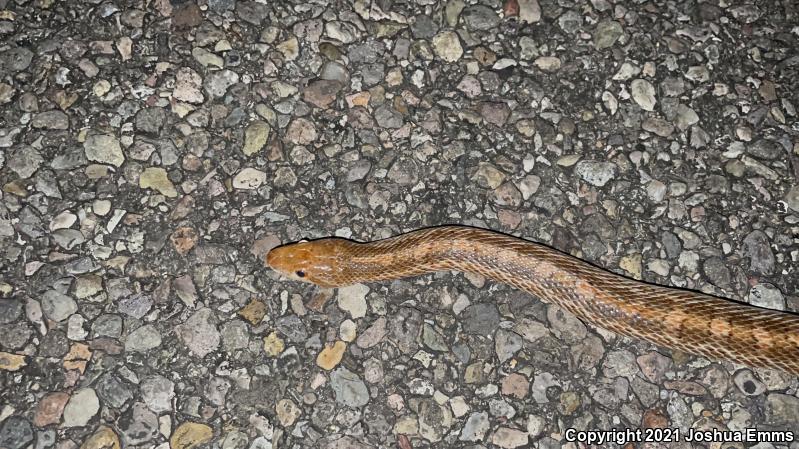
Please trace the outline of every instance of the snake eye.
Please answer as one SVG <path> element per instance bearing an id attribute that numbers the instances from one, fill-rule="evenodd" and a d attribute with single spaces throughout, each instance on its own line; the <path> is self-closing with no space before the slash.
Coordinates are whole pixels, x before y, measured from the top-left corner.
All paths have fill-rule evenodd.
<path id="1" fill-rule="evenodd" d="M 297 270 L 295 273 L 297 276 L 301 278 L 305 276 L 305 272 L 302 270 Z"/>

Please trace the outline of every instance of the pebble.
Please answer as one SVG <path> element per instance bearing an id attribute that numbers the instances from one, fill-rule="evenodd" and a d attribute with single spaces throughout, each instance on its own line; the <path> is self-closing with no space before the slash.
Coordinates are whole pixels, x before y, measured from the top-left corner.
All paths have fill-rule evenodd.
<path id="1" fill-rule="evenodd" d="M 215 318 L 212 310 L 208 308 L 204 308 L 195 312 L 187 321 L 176 328 L 176 332 L 179 337 L 192 353 L 201 358 L 217 350 L 221 341 L 221 337 L 215 324 Z"/>
<path id="2" fill-rule="evenodd" d="M 368 286 L 361 284 L 356 284 L 338 289 L 337 302 L 340 309 L 346 312 L 354 319 L 361 318 L 366 315 L 367 307 L 366 297 L 370 290 Z"/>
<path id="3" fill-rule="evenodd" d="M 347 407 L 356 408 L 366 405 L 369 401 L 369 392 L 365 384 L 356 373 L 354 373 L 343 367 L 340 367 L 331 372 L 330 379 L 330 383 L 335 395 L 335 401 Z"/>
<path id="4" fill-rule="evenodd" d="M 126 403 L 132 399 L 132 393 L 129 388 L 112 374 L 106 374 L 95 384 L 95 388 L 98 395 L 102 400 L 104 405 L 108 405 L 114 408 L 121 409 Z"/>
<path id="5" fill-rule="evenodd" d="M 494 304 L 481 303 L 470 305 L 470 306 L 463 310 L 460 316 L 464 332 L 469 334 L 484 335 L 489 335 L 493 333 L 499 325 L 500 321 L 498 310 Z"/>
<path id="6" fill-rule="evenodd" d="M 96 431 L 86 438 L 80 447 L 80 449 L 118 449 L 122 447 L 119 438 L 112 428 L 103 425 L 98 427 Z"/>
<path id="7" fill-rule="evenodd" d="M 29 421 L 23 417 L 18 415 L 12 415 L 4 420 L 0 426 L 0 447 L 11 449 L 21 449 L 25 448 L 34 441 L 34 434 Z"/>
<path id="8" fill-rule="evenodd" d="M 749 258 L 749 269 L 756 274 L 768 275 L 774 272 L 775 266 L 775 257 L 770 246 L 768 238 L 764 232 L 759 230 L 755 230 L 748 234 L 743 240 L 743 255 Z"/>
<path id="9" fill-rule="evenodd" d="M 149 409 L 156 413 L 162 413 L 172 411 L 172 401 L 175 395 L 175 383 L 160 375 L 155 375 L 143 379 L 140 388 L 142 398 Z"/>
<path id="10" fill-rule="evenodd" d="M 795 212 L 799 212 L 799 186 L 795 186 L 789 189 L 784 198 L 784 200 L 789 209 L 793 210 Z"/>
<path id="11" fill-rule="evenodd" d="M 785 299 L 782 293 L 777 287 L 772 284 L 766 283 L 759 283 L 750 289 L 747 299 L 750 304 L 770 309 L 779 310 L 785 310 Z"/>
<path id="12" fill-rule="evenodd" d="M 766 396 L 765 411 L 765 423 L 782 428 L 787 428 L 795 424 L 797 415 L 799 417 L 799 398 L 791 395 L 776 393 L 771 393 Z"/>
<path id="13" fill-rule="evenodd" d="M 285 344 L 284 340 L 279 337 L 276 332 L 271 332 L 268 336 L 264 337 L 263 342 L 264 350 L 267 356 L 272 357 L 276 357 L 280 355 L 285 349 Z"/>
<path id="14" fill-rule="evenodd" d="M 233 179 L 232 184 L 234 188 L 244 190 L 253 190 L 257 189 L 266 182 L 267 176 L 265 172 L 249 167 L 246 167 L 236 174 Z"/>
<path id="15" fill-rule="evenodd" d="M 88 137 L 84 143 L 84 150 L 87 159 L 96 162 L 113 165 L 117 167 L 121 166 L 125 159 L 119 141 L 115 136 L 104 134 L 96 134 Z"/>
<path id="16" fill-rule="evenodd" d="M 509 375 L 502 380 L 501 389 L 503 395 L 512 396 L 518 399 L 524 399 L 529 391 L 529 380 L 524 376 L 518 373 L 514 373 Z"/>
<path id="17" fill-rule="evenodd" d="M 594 44 L 597 49 L 600 50 L 606 49 L 612 47 L 619 39 L 623 34 L 622 26 L 617 22 L 612 20 L 604 20 L 597 24 L 594 36 Z"/>
<path id="18" fill-rule="evenodd" d="M 206 93 L 212 98 L 224 97 L 230 87 L 239 81 L 239 77 L 238 73 L 226 69 L 209 73 L 203 82 L 203 87 Z"/>
<path id="19" fill-rule="evenodd" d="M 381 342 L 387 333 L 387 319 L 382 317 L 376 320 L 357 338 L 356 343 L 357 346 L 363 349 L 367 349 L 372 347 Z"/>
<path id="20" fill-rule="evenodd" d="M 68 115 L 61 111 L 57 110 L 50 110 L 52 111 L 47 111 L 36 114 L 32 119 L 30 123 L 34 128 L 40 128 L 56 130 L 64 130 L 69 129 L 69 119 Z"/>
<path id="21" fill-rule="evenodd" d="M 302 118 L 298 118 L 291 122 L 286 133 L 286 137 L 289 142 L 299 145 L 308 145 L 314 142 L 317 138 L 317 132 L 313 123 L 306 119 Z"/>
<path id="22" fill-rule="evenodd" d="M 446 62 L 452 63 L 460 60 L 463 54 L 463 49 L 461 45 L 460 39 L 456 33 L 451 31 L 443 31 L 435 36 L 432 40 L 433 49 L 437 56 Z"/>
<path id="23" fill-rule="evenodd" d="M 194 104 L 202 103 L 205 99 L 201 89 L 203 80 L 199 74 L 190 68 L 186 67 L 181 67 L 177 72 L 175 86 L 172 95 L 176 100 Z"/>
<path id="24" fill-rule="evenodd" d="M 542 56 L 535 59 L 534 64 L 540 69 L 545 72 L 554 72 L 558 71 L 561 67 L 562 63 L 560 58 L 552 56 Z"/>
<path id="25" fill-rule="evenodd" d="M 485 441 L 485 437 L 490 427 L 489 418 L 487 412 L 473 412 L 467 419 L 460 433 L 459 440 L 462 441 L 469 441 L 473 442 L 480 441 Z"/>
<path id="26" fill-rule="evenodd" d="M 321 109 L 328 109 L 331 104 L 335 101 L 338 94 L 342 89 L 343 86 L 341 82 L 336 80 L 331 80 L 322 79 L 311 82 L 303 91 L 303 100 Z"/>
<path id="27" fill-rule="evenodd" d="M 37 427 L 45 427 L 51 424 L 56 424 L 60 422 L 64 409 L 70 397 L 68 393 L 62 392 L 49 393 L 42 398 L 37 405 L 33 420 L 33 424 Z"/>
<path id="28" fill-rule="evenodd" d="M 47 317 L 52 320 L 58 322 L 63 321 L 78 310 L 78 306 L 74 299 L 67 295 L 58 292 L 54 290 L 47 290 L 41 297 L 42 310 Z"/>
<path id="29" fill-rule="evenodd" d="M 649 81 L 642 79 L 636 79 L 631 82 L 630 89 L 633 100 L 645 111 L 653 111 L 657 101 L 655 95 L 655 89 Z"/>
<path id="30" fill-rule="evenodd" d="M 502 102 L 481 102 L 478 107 L 481 115 L 486 122 L 501 127 L 505 125 L 510 115 L 510 109 L 506 103 Z"/>
<path id="31" fill-rule="evenodd" d="M 317 365 L 323 369 L 329 371 L 338 366 L 342 359 L 347 346 L 345 342 L 341 341 L 334 342 L 336 343 L 326 345 L 324 349 L 318 354 L 316 361 Z"/>
<path id="32" fill-rule="evenodd" d="M 130 352 L 146 352 L 161 345 L 162 340 L 160 334 L 153 325 L 145 325 L 136 329 L 129 334 L 125 340 L 125 351 Z"/>
<path id="33" fill-rule="evenodd" d="M 738 371 L 737 371 L 733 377 L 733 381 L 739 390 L 744 394 L 748 396 L 758 396 L 766 392 L 766 386 L 748 369 L 743 369 Z"/>
<path id="34" fill-rule="evenodd" d="M 177 427 L 169 440 L 169 447 L 175 449 L 191 449 L 202 445 L 210 441 L 213 437 L 213 429 L 209 426 L 205 424 L 193 422 L 184 422 Z"/>
<path id="35" fill-rule="evenodd" d="M 100 403 L 94 389 L 90 388 L 83 388 L 74 392 L 65 406 L 63 413 L 63 421 L 62 425 L 65 427 L 79 427 L 86 426 L 91 420 L 100 410 Z"/>
<path id="36" fill-rule="evenodd" d="M 618 169 L 615 163 L 598 161 L 584 160 L 576 164 L 575 171 L 583 180 L 594 186 L 601 187 L 606 184 L 616 176 Z"/>
<path id="37" fill-rule="evenodd" d="M 270 136 L 271 128 L 269 124 L 263 121 L 258 120 L 251 123 L 245 130 L 245 140 L 242 152 L 247 156 L 251 156 L 262 150 L 265 146 Z"/>
<path id="38" fill-rule="evenodd" d="M 167 197 L 173 198 L 178 196 L 178 192 L 176 191 L 174 186 L 168 177 L 166 170 L 160 167 L 147 167 L 142 173 L 139 178 L 139 186 L 144 189 L 150 188 L 155 190 Z"/>

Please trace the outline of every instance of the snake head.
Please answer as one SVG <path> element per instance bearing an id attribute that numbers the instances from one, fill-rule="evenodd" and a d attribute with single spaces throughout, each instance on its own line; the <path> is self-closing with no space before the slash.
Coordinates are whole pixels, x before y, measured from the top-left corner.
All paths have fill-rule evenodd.
<path id="1" fill-rule="evenodd" d="M 290 279 L 299 281 L 312 283 L 325 288 L 339 287 L 340 283 L 336 281 L 339 270 L 339 265 L 337 259 L 339 253 L 338 248 L 346 240 L 334 238 L 325 238 L 320 240 L 296 242 L 280 246 L 270 250 L 266 256 L 266 264 L 275 271 Z"/>

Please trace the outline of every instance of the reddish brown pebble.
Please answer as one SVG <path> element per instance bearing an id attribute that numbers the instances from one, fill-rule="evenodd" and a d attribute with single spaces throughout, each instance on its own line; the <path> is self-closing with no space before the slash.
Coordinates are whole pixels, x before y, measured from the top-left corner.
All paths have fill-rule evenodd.
<path id="1" fill-rule="evenodd" d="M 522 374 L 514 373 L 506 377 L 502 381 L 502 395 L 513 396 L 519 399 L 523 399 L 527 394 L 529 390 L 529 381 Z"/>
<path id="2" fill-rule="evenodd" d="M 517 0 L 506 0 L 503 7 L 503 12 L 506 17 L 511 17 L 519 15 L 519 5 Z"/>
<path id="3" fill-rule="evenodd" d="M 38 404 L 34 416 L 33 422 L 36 427 L 44 427 L 51 424 L 55 424 L 59 423 L 61 417 L 65 406 L 70 396 L 64 392 L 54 392 L 43 397 Z"/>
<path id="4" fill-rule="evenodd" d="M 644 414 L 642 420 L 642 428 L 666 428 L 669 422 L 667 417 L 665 416 L 659 411 L 655 409 L 648 409 Z"/>

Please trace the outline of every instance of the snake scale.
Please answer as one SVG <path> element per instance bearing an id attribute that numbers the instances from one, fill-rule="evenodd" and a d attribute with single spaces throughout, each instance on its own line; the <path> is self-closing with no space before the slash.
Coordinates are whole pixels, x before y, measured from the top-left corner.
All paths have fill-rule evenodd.
<path id="1" fill-rule="evenodd" d="M 644 283 L 605 270 L 547 246 L 489 230 L 460 226 L 442 226 L 415 231 L 375 242 L 361 243 L 339 238 L 329 238 L 289 244 L 275 248 L 267 254 L 266 261 L 271 268 L 290 278 L 313 283 L 323 287 L 335 287 L 396 279 L 444 270 L 454 270 L 478 274 L 513 286 L 569 311 L 584 321 L 622 335 L 638 338 L 654 344 L 717 360 L 727 360 L 754 367 L 771 368 L 799 375 L 799 314 L 762 308 L 697 292 Z"/>

